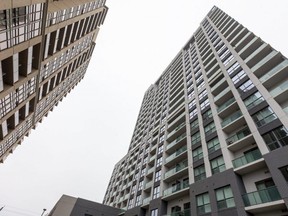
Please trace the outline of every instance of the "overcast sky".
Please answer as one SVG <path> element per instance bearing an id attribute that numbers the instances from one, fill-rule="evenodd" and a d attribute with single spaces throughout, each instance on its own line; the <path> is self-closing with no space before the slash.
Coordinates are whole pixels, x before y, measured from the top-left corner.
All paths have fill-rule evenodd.
<path id="1" fill-rule="evenodd" d="M 204 17 L 215 4 L 276 49 L 288 56 L 287 40 L 288 36 L 288 24 L 288 0 L 218 0 L 107 0 L 107 5 L 109 9 L 105 22 L 101 29 L 96 42 L 97 44 L 85 78 L 71 92 L 30 135 L 0 166 L 0 207 L 5 205 L 4 209 L 0 212 L 0 216 L 40 216 L 43 208 L 50 210 L 63 194 L 102 202 L 114 166 L 127 152 L 141 104 L 142 98 L 147 88 L 154 82 L 199 26 Z"/>

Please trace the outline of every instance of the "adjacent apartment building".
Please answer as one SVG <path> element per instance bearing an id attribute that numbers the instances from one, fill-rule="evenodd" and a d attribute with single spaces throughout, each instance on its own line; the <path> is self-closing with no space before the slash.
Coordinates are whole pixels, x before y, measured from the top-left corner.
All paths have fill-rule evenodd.
<path id="1" fill-rule="evenodd" d="M 106 192 L 103 203 L 126 211 L 123 215 L 135 216 L 182 215 L 229 216 L 233 215 L 246 216 L 287 216 L 288 195 L 288 60 L 282 54 L 217 7 L 213 7 L 192 36 L 157 80 L 145 93 L 128 152 L 116 165 Z"/>
<path id="2" fill-rule="evenodd" d="M 108 9 L 105 5 L 105 0 L 0 0 L 0 7 L 0 125 L 0 163 L 23 141 L 24 136 L 28 136 L 32 128 L 46 116 L 77 84 L 84 76 L 93 52 L 95 45 L 95 41 L 100 27 L 103 23 L 107 13 Z"/>

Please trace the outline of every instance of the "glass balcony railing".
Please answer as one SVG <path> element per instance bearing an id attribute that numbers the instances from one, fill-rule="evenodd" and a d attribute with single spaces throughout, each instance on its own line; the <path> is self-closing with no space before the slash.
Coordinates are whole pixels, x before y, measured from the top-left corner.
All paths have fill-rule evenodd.
<path id="1" fill-rule="evenodd" d="M 239 110 L 237 111 L 231 115 L 224 119 L 223 120 L 221 124 L 222 127 L 224 127 L 232 122 L 242 116 L 242 112 Z"/>
<path id="2" fill-rule="evenodd" d="M 187 148 L 187 146 L 184 146 L 182 147 L 174 152 L 174 153 L 168 156 L 165 161 L 166 163 L 172 160 L 182 153 L 185 152 L 186 152 Z"/>
<path id="3" fill-rule="evenodd" d="M 148 198 L 143 199 L 142 205 L 148 204 L 150 202 L 151 198 L 150 197 L 146 197 Z"/>
<path id="4" fill-rule="evenodd" d="M 147 175 L 153 172 L 155 169 L 153 166 L 152 168 L 151 168 L 147 171 Z"/>
<path id="5" fill-rule="evenodd" d="M 265 82 L 267 80 L 272 76 L 277 73 L 288 65 L 288 59 L 285 59 L 285 60 L 273 68 L 259 79 L 261 82 Z"/>
<path id="6" fill-rule="evenodd" d="M 230 105 L 235 101 L 235 99 L 233 96 L 232 98 L 225 102 L 225 103 L 218 107 L 217 112 L 219 113 L 220 112 Z"/>
<path id="7" fill-rule="evenodd" d="M 216 101 L 224 95 L 229 91 L 230 91 L 230 88 L 228 87 L 225 89 L 220 93 L 216 96 L 214 97 L 214 101 Z"/>
<path id="8" fill-rule="evenodd" d="M 184 209 L 186 210 L 175 212 L 170 212 L 172 213 L 168 216 L 190 216 L 190 209 Z"/>
<path id="9" fill-rule="evenodd" d="M 260 120 L 255 122 L 255 124 L 258 126 L 256 127 L 260 127 L 274 120 L 275 119 L 277 119 L 277 116 L 273 113 L 272 113 L 268 115 L 264 118 Z"/>
<path id="10" fill-rule="evenodd" d="M 182 140 L 186 138 L 186 133 L 183 134 L 175 139 L 174 141 L 167 145 L 167 149 L 168 149 L 175 145 Z"/>
<path id="11" fill-rule="evenodd" d="M 249 135 L 250 133 L 251 135 L 251 133 L 248 127 L 246 127 L 238 131 L 226 139 L 227 144 L 230 145 L 239 140 Z"/>
<path id="12" fill-rule="evenodd" d="M 274 186 L 261 190 L 256 191 L 243 195 L 243 199 L 245 206 L 250 206 L 259 204 L 266 203 L 279 200 L 281 199 L 281 197 L 278 191 L 276 186 Z"/>
<path id="13" fill-rule="evenodd" d="M 163 191 L 163 195 L 166 196 L 167 196 L 181 190 L 189 187 L 189 182 L 187 181 L 183 182 L 182 182 L 175 185 Z"/>
<path id="14" fill-rule="evenodd" d="M 247 153 L 241 157 L 237 158 L 232 161 L 233 163 L 234 168 L 236 168 L 240 167 L 257 160 L 261 158 L 262 158 L 261 152 L 258 150 L 260 149 L 256 149 L 252 151 Z"/>
<path id="15" fill-rule="evenodd" d="M 177 131 L 185 126 L 185 122 L 182 122 L 182 123 L 178 125 L 175 129 L 168 134 L 167 138 L 171 137 L 171 136 L 177 132 Z"/>
<path id="16" fill-rule="evenodd" d="M 171 169 L 165 173 L 165 178 L 167 178 L 184 169 L 188 166 L 188 161 L 186 160 L 187 161 L 183 161 L 179 163 L 172 169 Z"/>
<path id="17" fill-rule="evenodd" d="M 278 95 L 284 91 L 288 89 L 288 80 L 286 80 L 286 81 L 282 83 L 278 86 L 270 91 L 270 94 L 274 97 Z"/>
<path id="18" fill-rule="evenodd" d="M 149 181 L 151 182 L 147 182 L 145 185 L 145 189 L 146 189 L 152 186 L 153 185 L 153 181 Z"/>

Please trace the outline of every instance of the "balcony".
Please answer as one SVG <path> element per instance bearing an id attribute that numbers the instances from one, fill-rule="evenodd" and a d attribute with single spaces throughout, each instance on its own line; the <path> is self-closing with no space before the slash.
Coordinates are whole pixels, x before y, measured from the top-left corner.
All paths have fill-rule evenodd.
<path id="1" fill-rule="evenodd" d="M 153 185 L 153 181 L 151 179 L 151 181 L 146 183 L 144 189 L 148 189 L 149 188 Z M 144 203 L 144 200 L 143 201 Z"/>
<path id="2" fill-rule="evenodd" d="M 273 186 L 265 189 L 252 192 L 248 193 L 243 195 L 243 200 L 246 207 L 260 204 L 267 203 L 279 200 L 281 199 L 281 197 L 278 191 L 276 186 Z"/>
<path id="3" fill-rule="evenodd" d="M 189 194 L 189 182 L 187 181 L 179 183 L 178 184 L 171 187 L 163 191 L 163 200 L 167 201 L 177 199 L 175 198 L 182 197 Z"/>
<path id="4" fill-rule="evenodd" d="M 175 150 L 177 144 L 178 144 L 182 141 L 186 140 L 186 132 L 184 133 L 178 137 L 172 142 L 167 145 L 166 150 L 170 150 L 171 151 Z"/>
<path id="5" fill-rule="evenodd" d="M 223 128 L 240 117 L 242 116 L 242 112 L 239 110 L 237 111 L 231 115 L 227 117 L 224 119 L 223 120 L 221 123 L 222 128 Z"/>
<path id="6" fill-rule="evenodd" d="M 168 134 L 167 139 L 167 140 L 172 139 L 170 138 L 178 135 L 176 134 L 181 135 L 177 133 L 181 133 L 182 130 L 179 130 L 185 127 L 185 121 L 181 123 L 175 128 L 175 129 Z"/>
<path id="7" fill-rule="evenodd" d="M 235 98 L 233 97 L 227 101 L 223 104 L 218 107 L 217 112 L 219 113 L 228 107 L 234 102 L 235 102 Z"/>
<path id="8" fill-rule="evenodd" d="M 149 204 L 149 203 L 151 199 L 152 198 L 148 197 L 144 199 L 143 198 L 142 206 L 150 205 Z"/>
<path id="9" fill-rule="evenodd" d="M 185 168 L 189 167 L 188 166 L 188 161 L 186 160 L 184 161 L 183 161 L 177 164 L 176 165 L 175 167 L 167 171 L 164 176 L 166 181 L 169 177 L 170 181 L 171 179 L 173 180 L 179 178 L 180 178 L 180 177 L 182 173 L 181 171 L 187 170 Z M 175 174 L 179 174 L 180 175 L 175 175 Z"/>
<path id="10" fill-rule="evenodd" d="M 251 135 L 250 128 L 249 130 L 248 126 L 240 130 L 235 133 L 227 138 L 226 141 L 227 144 L 230 145 L 239 140 L 249 135 L 250 133 Z"/>
<path id="11" fill-rule="evenodd" d="M 273 88 L 273 89 L 269 91 L 272 96 L 273 96 L 276 101 L 281 103 L 285 101 L 286 101 L 287 97 L 288 87 L 288 80 L 286 79 L 285 81 L 280 84 L 278 84 L 276 88 Z"/>
<path id="12" fill-rule="evenodd" d="M 232 161 L 234 169 L 235 172 L 242 175 L 245 174 L 246 174 L 254 170 L 257 170 L 263 167 L 265 167 L 265 163 L 261 153 L 258 148 L 254 150 L 246 153 L 241 157 L 237 158 Z"/>
<path id="13" fill-rule="evenodd" d="M 174 164 L 180 161 L 177 161 L 183 159 L 183 158 L 179 156 L 181 155 L 187 155 L 182 153 L 188 152 L 187 151 L 187 146 L 184 146 L 178 149 L 172 154 L 168 156 L 165 160 L 166 166 L 172 164 L 170 163 L 174 163 Z M 175 159 L 177 158 L 177 160 L 173 160 Z"/>
<path id="14" fill-rule="evenodd" d="M 225 95 L 229 93 L 227 92 L 230 92 L 230 88 L 228 87 L 222 91 L 220 92 L 222 93 L 220 93 L 214 97 L 215 104 L 220 98 L 221 98 L 225 96 Z M 218 103 L 222 103 L 222 99 L 221 101 Z M 224 100 L 226 97 L 223 99 Z"/>
<path id="15" fill-rule="evenodd" d="M 273 76 L 283 71 L 284 72 L 288 65 L 288 59 L 285 59 L 285 60 L 273 68 L 271 70 L 261 77 L 258 79 L 263 83 L 264 83 L 268 80 Z M 285 73 L 283 73 L 283 75 L 287 74 Z M 286 76 L 282 77 L 284 78 Z"/>

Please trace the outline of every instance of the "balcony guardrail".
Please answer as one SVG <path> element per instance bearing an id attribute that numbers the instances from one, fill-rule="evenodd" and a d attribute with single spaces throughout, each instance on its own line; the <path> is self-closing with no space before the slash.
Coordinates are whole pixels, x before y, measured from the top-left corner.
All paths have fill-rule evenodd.
<path id="1" fill-rule="evenodd" d="M 249 135 L 250 133 L 251 135 L 250 128 L 249 130 L 248 126 L 238 131 L 226 139 L 227 144 L 230 145 L 239 140 Z"/>
<path id="2" fill-rule="evenodd" d="M 227 117 L 221 122 L 221 126 L 224 127 L 232 122 L 242 116 L 242 112 L 239 110 L 237 111 L 231 115 Z"/>
<path id="3" fill-rule="evenodd" d="M 271 77 L 275 74 L 277 73 L 288 65 L 288 59 L 285 59 L 285 60 L 273 68 L 271 70 L 261 77 L 259 79 L 262 83 L 269 79 Z"/>
<path id="4" fill-rule="evenodd" d="M 235 99 L 233 96 L 232 98 L 225 102 L 225 103 L 218 107 L 217 112 L 219 113 L 220 112 L 230 105 L 235 101 Z"/>
<path id="5" fill-rule="evenodd" d="M 187 151 L 187 146 L 184 146 L 182 147 L 174 152 L 174 153 L 168 156 L 165 161 L 166 163 L 172 160 L 182 153 Z"/>
<path id="6" fill-rule="evenodd" d="M 151 182 L 147 182 L 145 185 L 145 189 L 146 189 L 152 186 L 153 185 L 153 181 L 149 181 Z M 144 201 L 144 200 L 143 199 L 143 201 Z"/>
<path id="7" fill-rule="evenodd" d="M 183 182 L 182 182 L 175 185 L 163 191 L 163 196 L 167 196 L 181 190 L 189 187 L 189 182 L 187 181 Z"/>
<path id="8" fill-rule="evenodd" d="M 223 96 L 228 92 L 230 91 L 230 88 L 228 87 L 225 89 L 220 93 L 216 96 L 214 97 L 214 101 L 216 101 Z"/>
<path id="9" fill-rule="evenodd" d="M 167 145 L 167 149 L 168 149 L 175 145 L 179 142 L 185 138 L 186 138 L 186 133 L 185 133 L 181 135 L 174 140 L 174 141 Z"/>
<path id="10" fill-rule="evenodd" d="M 150 202 L 151 198 L 150 197 L 146 197 L 148 198 L 143 199 L 142 205 L 148 204 Z"/>
<path id="11" fill-rule="evenodd" d="M 259 149 L 256 149 L 252 151 L 247 153 L 241 157 L 237 158 L 232 161 L 234 168 L 236 168 L 240 167 L 257 160 L 263 157 L 262 156 L 262 155 Z"/>
<path id="12" fill-rule="evenodd" d="M 184 125 L 185 127 L 185 121 L 180 124 L 172 131 L 168 134 L 167 138 L 171 137 L 172 135 L 176 133 L 179 129 L 183 128 Z"/>
<path id="13" fill-rule="evenodd" d="M 274 120 L 275 119 L 277 119 L 277 116 L 273 113 L 272 113 L 268 115 L 264 118 L 254 123 L 258 126 L 256 127 L 260 127 Z"/>
<path id="14" fill-rule="evenodd" d="M 266 203 L 279 200 L 281 199 L 281 197 L 276 186 L 274 186 L 261 190 L 256 191 L 249 193 L 243 195 L 243 200 L 246 207 L 249 206 L 265 203 Z"/>
<path id="15" fill-rule="evenodd" d="M 273 97 L 277 96 L 278 95 L 284 91 L 288 89 L 288 80 L 287 80 L 281 84 L 277 87 L 271 90 L 270 93 Z"/>
<path id="16" fill-rule="evenodd" d="M 171 169 L 165 173 L 165 178 L 167 178 L 184 169 L 188 166 L 188 161 L 186 160 L 187 161 L 183 161 L 179 163 L 172 169 Z"/>

